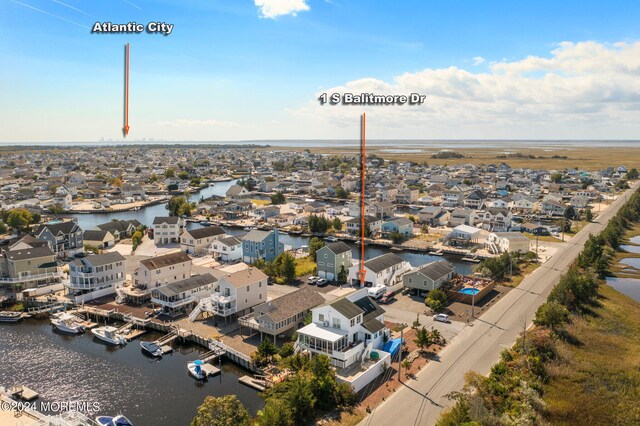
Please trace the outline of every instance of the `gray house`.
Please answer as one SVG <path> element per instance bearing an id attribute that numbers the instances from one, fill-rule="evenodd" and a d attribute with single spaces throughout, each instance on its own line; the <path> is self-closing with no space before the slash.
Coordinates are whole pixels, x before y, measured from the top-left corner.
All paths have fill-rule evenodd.
<path id="1" fill-rule="evenodd" d="M 61 222 L 41 225 L 35 232 L 35 238 L 47 241 L 50 248 L 60 258 L 64 258 L 73 256 L 78 253 L 84 253 L 84 248 L 83 231 L 74 221 L 65 221 Z"/>
<path id="2" fill-rule="evenodd" d="M 454 269 L 452 265 L 444 259 L 439 261 L 431 262 L 414 271 L 407 273 L 403 276 L 403 287 L 415 289 L 421 291 L 430 291 L 439 288 L 453 277 Z"/>
<path id="3" fill-rule="evenodd" d="M 336 281 L 343 265 L 347 277 L 349 269 L 352 265 L 352 253 L 350 247 L 345 243 L 341 241 L 327 244 L 316 252 L 317 272 L 318 277 Z"/>

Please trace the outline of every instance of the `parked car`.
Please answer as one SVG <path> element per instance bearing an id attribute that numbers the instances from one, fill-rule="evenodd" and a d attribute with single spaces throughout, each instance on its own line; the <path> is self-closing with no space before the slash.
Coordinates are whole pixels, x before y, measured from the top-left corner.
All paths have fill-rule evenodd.
<path id="1" fill-rule="evenodd" d="M 318 287 L 323 287 L 328 285 L 328 280 L 323 278 L 318 278 L 320 279 L 317 279 L 316 283 Z"/>
<path id="2" fill-rule="evenodd" d="M 309 276 L 307 280 L 307 283 L 310 285 L 315 285 L 320 278 L 317 276 Z"/>
<path id="3" fill-rule="evenodd" d="M 379 303 L 384 304 L 388 304 L 396 300 L 394 296 L 395 296 L 395 293 L 392 291 L 388 292 L 386 292 L 379 301 Z"/>
<path id="4" fill-rule="evenodd" d="M 444 314 L 437 314 L 433 316 L 433 320 L 436 321 L 445 323 L 449 323 L 450 321 L 448 315 Z"/>

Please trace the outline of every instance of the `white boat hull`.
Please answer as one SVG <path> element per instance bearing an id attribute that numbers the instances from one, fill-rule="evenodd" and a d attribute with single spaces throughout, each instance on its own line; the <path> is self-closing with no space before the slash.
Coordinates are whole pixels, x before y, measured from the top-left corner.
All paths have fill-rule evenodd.
<path id="1" fill-rule="evenodd" d="M 94 336 L 103 341 L 110 344 L 115 345 L 126 345 L 127 342 L 123 335 L 117 334 L 113 336 L 106 335 L 101 328 L 97 328 L 97 329 L 90 330 Z"/>
<path id="2" fill-rule="evenodd" d="M 63 321 L 59 320 L 53 320 L 52 323 L 54 328 L 62 332 L 73 334 L 81 334 L 84 330 L 84 326 L 77 324 L 68 324 Z"/>
<path id="3" fill-rule="evenodd" d="M 196 366 L 194 363 L 190 362 L 187 365 L 187 367 L 188 371 L 191 376 L 198 380 L 202 380 L 206 378 L 206 376 L 205 372 L 201 369 L 198 371 L 200 372 L 196 371 Z"/>

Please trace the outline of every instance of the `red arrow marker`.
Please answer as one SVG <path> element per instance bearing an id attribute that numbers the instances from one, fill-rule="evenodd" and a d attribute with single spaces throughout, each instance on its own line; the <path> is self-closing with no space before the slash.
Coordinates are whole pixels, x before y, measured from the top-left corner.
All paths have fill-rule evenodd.
<path id="1" fill-rule="evenodd" d="M 363 113 L 361 119 L 361 245 L 360 268 L 359 274 L 361 286 L 364 286 L 366 275 L 366 271 L 364 266 L 365 260 L 365 230 L 366 226 L 365 213 L 366 208 L 365 203 L 365 186 L 366 164 L 366 113 Z"/>
<path id="2" fill-rule="evenodd" d="M 128 135 L 130 127 L 128 118 L 129 114 L 129 49 L 130 47 L 128 42 L 125 46 L 125 95 L 124 116 L 124 120 L 123 133 L 125 138 Z"/>

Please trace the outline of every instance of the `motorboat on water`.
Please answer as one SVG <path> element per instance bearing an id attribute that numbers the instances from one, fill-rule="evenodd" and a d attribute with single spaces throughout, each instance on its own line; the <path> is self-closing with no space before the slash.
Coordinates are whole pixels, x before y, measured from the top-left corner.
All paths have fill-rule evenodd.
<path id="1" fill-rule="evenodd" d="M 143 352 L 153 357 L 158 357 L 158 358 L 163 356 L 163 352 L 161 347 L 154 342 L 140 342 L 140 346 L 141 346 Z"/>
<path id="2" fill-rule="evenodd" d="M 336 242 L 340 240 L 334 236 L 328 236 L 324 238 L 325 241 L 330 242 Z"/>
<path id="3" fill-rule="evenodd" d="M 103 426 L 134 426 L 125 416 L 121 415 L 113 416 L 98 416 L 95 420 L 98 425 Z"/>
<path id="4" fill-rule="evenodd" d="M 51 322 L 54 327 L 55 328 L 60 331 L 73 334 L 80 334 L 85 330 L 85 326 L 79 318 L 71 314 L 66 313 L 62 313 L 52 317 Z"/>
<path id="5" fill-rule="evenodd" d="M 1 312 L 0 313 L 0 322 L 13 323 L 17 322 L 22 319 L 22 312 L 3 311 Z"/>
<path id="6" fill-rule="evenodd" d="M 187 364 L 187 368 L 190 375 L 199 380 L 203 380 L 205 379 L 207 375 L 202 368 L 202 365 L 205 363 L 201 360 L 196 360 Z"/>
<path id="7" fill-rule="evenodd" d="M 111 326 L 103 326 L 91 330 L 91 333 L 99 339 L 110 344 L 115 345 L 126 345 L 127 341 L 123 334 L 118 333 L 118 328 Z"/>

